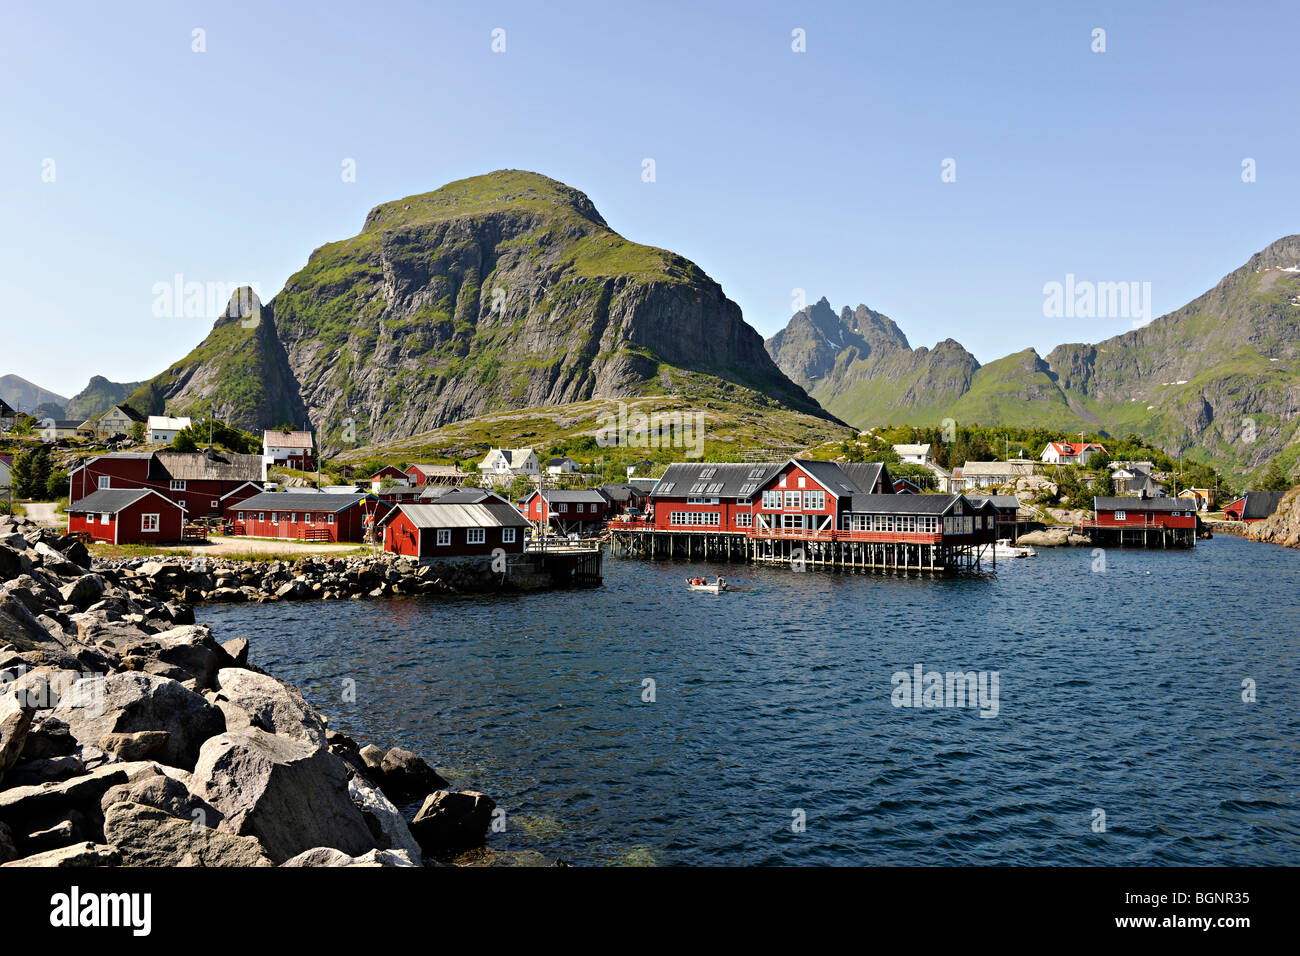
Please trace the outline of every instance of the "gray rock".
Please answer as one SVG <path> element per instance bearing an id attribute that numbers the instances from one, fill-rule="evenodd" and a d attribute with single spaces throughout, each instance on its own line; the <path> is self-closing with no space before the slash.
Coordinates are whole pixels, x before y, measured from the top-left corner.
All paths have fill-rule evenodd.
<path id="1" fill-rule="evenodd" d="M 318 847 L 303 852 L 281 864 L 284 867 L 403 867 L 419 866 L 401 851 L 375 849 L 359 856 L 351 856 L 331 847 Z"/>
<path id="2" fill-rule="evenodd" d="M 155 756 L 159 762 L 187 769 L 193 768 L 203 742 L 225 730 L 222 712 L 174 680 L 140 673 L 116 673 L 103 678 L 88 678 L 78 682 L 61 700 L 53 715 L 67 724 L 71 733 L 80 743 L 96 745 L 108 733 L 130 733 L 143 730 L 166 730 L 170 737 Z"/>
<path id="3" fill-rule="evenodd" d="M 105 810 L 114 803 L 126 802 L 153 807 L 170 815 L 207 828 L 217 828 L 224 817 L 219 811 L 189 789 L 187 783 L 166 773 L 156 765 L 147 764 L 127 781 L 113 786 L 106 790 L 100 800 L 100 807 Z"/>
<path id="4" fill-rule="evenodd" d="M 9 770 L 18 760 L 23 750 L 27 734 L 32 724 L 36 711 L 34 707 L 27 706 L 25 700 L 20 701 L 18 696 L 11 691 L 0 697 L 0 782 Z"/>
<path id="5" fill-rule="evenodd" d="M 222 643 L 221 646 L 236 667 L 246 667 L 248 659 L 249 643 L 246 638 L 235 638 Z"/>
<path id="6" fill-rule="evenodd" d="M 384 755 L 379 768 L 380 779 L 377 781 L 386 794 L 394 800 L 405 802 L 421 798 L 437 790 L 448 788 L 448 782 L 420 757 L 411 751 L 393 747 Z"/>
<path id="7" fill-rule="evenodd" d="M 113 846 L 86 841 L 5 863 L 4 867 L 78 868 L 116 866 L 121 865 L 121 856 Z"/>
<path id="8" fill-rule="evenodd" d="M 82 607 L 87 607 L 100 599 L 106 588 L 106 582 L 99 574 L 84 574 L 75 581 L 61 588 L 59 592 L 64 602 Z"/>
<path id="9" fill-rule="evenodd" d="M 226 717 L 227 729 L 232 731 L 251 726 L 272 733 L 303 741 L 317 748 L 326 744 L 326 729 L 322 720 L 307 703 L 297 688 L 270 676 L 239 668 L 223 668 L 217 674 L 218 695 L 216 701 Z"/>
<path id="10" fill-rule="evenodd" d="M 430 794 L 410 825 L 411 831 L 425 852 L 433 854 L 457 852 L 482 845 L 496 805 L 487 795 L 476 791 L 453 792 L 444 790 Z"/>
<path id="11" fill-rule="evenodd" d="M 348 781 L 348 792 L 353 802 L 361 812 L 379 848 L 405 851 L 409 858 L 418 865 L 422 862 L 422 854 L 420 846 L 397 807 L 379 790 L 354 777 Z"/>
<path id="12" fill-rule="evenodd" d="M 136 761 L 143 760 L 166 746 L 170 739 L 170 733 L 164 730 L 138 731 L 130 733 L 115 732 L 104 735 L 96 744 L 100 749 L 114 754 L 124 761 Z"/>
<path id="13" fill-rule="evenodd" d="M 132 866 L 236 866 L 267 867 L 274 864 L 254 837 L 221 832 L 169 814 L 155 807 L 129 802 L 115 802 L 105 809 L 104 838 L 119 849 L 123 865 Z"/>
<path id="14" fill-rule="evenodd" d="M 348 795 L 346 769 L 340 760 L 326 749 L 251 727 L 241 731 L 224 733 L 205 742 L 193 774 L 193 790 L 223 814 L 222 831 L 256 836 L 274 861 L 282 862 L 307 849 L 328 845 L 354 856 L 376 847 L 363 817 Z"/>

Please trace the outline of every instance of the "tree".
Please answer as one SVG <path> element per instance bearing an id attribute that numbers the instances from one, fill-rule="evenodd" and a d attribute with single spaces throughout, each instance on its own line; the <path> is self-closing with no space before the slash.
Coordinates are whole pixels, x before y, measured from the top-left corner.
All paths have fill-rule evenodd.
<path id="1" fill-rule="evenodd" d="M 193 452 L 198 450 L 198 446 L 189 428 L 179 431 L 171 443 L 170 447 L 173 451 L 184 452 Z"/>
<path id="2" fill-rule="evenodd" d="M 68 496 L 69 473 L 63 469 L 52 470 L 47 480 L 45 488 L 45 497 L 51 500 L 55 500 Z"/>
<path id="3" fill-rule="evenodd" d="M 137 421 L 132 423 L 130 433 L 133 440 L 137 442 L 143 442 L 145 435 L 145 423 Z"/>
<path id="4" fill-rule="evenodd" d="M 1280 458 L 1274 458 L 1269 465 L 1257 483 L 1258 490 L 1267 491 L 1287 491 L 1292 485 L 1292 481 L 1282 466 Z"/>
<path id="5" fill-rule="evenodd" d="M 12 479 L 14 496 L 22 498 L 40 499 L 45 496 L 51 475 L 50 447 L 43 444 L 35 448 L 21 454 L 16 458 L 12 470 Z"/>

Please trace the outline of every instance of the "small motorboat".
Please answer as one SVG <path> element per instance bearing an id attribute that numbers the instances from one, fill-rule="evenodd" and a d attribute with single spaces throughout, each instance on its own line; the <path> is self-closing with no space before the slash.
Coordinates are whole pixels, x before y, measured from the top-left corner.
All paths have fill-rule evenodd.
<path id="1" fill-rule="evenodd" d="M 994 557 L 999 558 L 1020 558 L 1037 556 L 1037 551 L 1030 547 L 1016 545 L 1008 538 L 996 540 L 994 547 Z"/>
<path id="2" fill-rule="evenodd" d="M 689 590 L 700 591 L 717 594 L 727 591 L 729 588 L 725 581 L 720 579 L 716 582 L 711 584 L 707 583 L 701 584 L 695 583 L 688 579 L 687 584 Z"/>

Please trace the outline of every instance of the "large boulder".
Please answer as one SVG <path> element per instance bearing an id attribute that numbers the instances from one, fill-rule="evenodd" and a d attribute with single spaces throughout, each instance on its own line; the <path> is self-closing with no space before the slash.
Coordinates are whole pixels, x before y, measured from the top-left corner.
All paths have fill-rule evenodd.
<path id="1" fill-rule="evenodd" d="M 204 741 L 225 731 L 225 722 L 221 711 L 175 680 L 142 673 L 125 672 L 80 680 L 62 699 L 51 715 L 66 723 L 71 734 L 83 745 L 96 745 L 107 734 L 154 730 L 167 731 L 169 740 L 152 756 L 160 762 L 185 769 L 193 768 Z"/>
<path id="2" fill-rule="evenodd" d="M 435 791 L 446 789 L 448 784 L 427 762 L 411 751 L 395 747 L 389 750 L 380 762 L 378 783 L 389 797 L 400 802 L 406 802 L 422 798 Z"/>
<path id="3" fill-rule="evenodd" d="M 318 847 L 303 852 L 281 864 L 284 867 L 410 867 L 419 865 L 401 851 L 375 849 L 359 856 L 350 856 L 336 849 L 328 847 Z"/>
<path id="4" fill-rule="evenodd" d="M 410 859 L 417 864 L 422 863 L 422 852 L 419 844 L 412 834 L 408 825 L 398 809 L 379 789 L 369 786 L 361 778 L 354 777 L 348 781 L 348 792 L 353 802 L 361 812 L 378 848 L 405 851 Z"/>
<path id="5" fill-rule="evenodd" d="M 23 750 L 28 732 L 33 722 L 36 709 L 28 705 L 25 698 L 21 701 L 18 694 L 11 691 L 0 697 L 0 782 L 6 773 L 18 760 Z"/>
<path id="6" fill-rule="evenodd" d="M 106 811 L 111 804 L 126 802 L 152 807 L 196 825 L 207 828 L 216 828 L 223 819 L 222 814 L 203 799 L 192 792 L 187 784 L 152 764 L 145 764 L 128 781 L 113 786 L 106 790 L 100 800 L 100 807 Z"/>
<path id="7" fill-rule="evenodd" d="M 62 587 L 59 592 L 65 604 L 75 605 L 80 608 L 85 608 L 100 600 L 106 589 L 106 583 L 100 575 L 91 573 L 83 575 L 73 582 Z"/>
<path id="8" fill-rule="evenodd" d="M 376 842 L 359 810 L 348 795 L 346 767 L 326 748 L 251 727 L 221 734 L 204 743 L 192 779 L 194 792 L 220 811 L 224 818 L 220 826 L 223 831 L 256 836 L 274 861 L 280 863 L 305 850 L 327 845 L 354 856 L 375 848 Z"/>
<path id="9" fill-rule="evenodd" d="M 475 791 L 452 792 L 443 790 L 429 795 L 411 823 L 410 830 L 426 853 L 443 854 L 472 849 L 483 844 L 496 804 L 485 794 Z"/>
<path id="10" fill-rule="evenodd" d="M 217 831 L 171 815 L 155 807 L 131 802 L 115 802 L 105 809 L 104 833 L 106 841 L 119 849 L 124 866 L 240 866 L 265 867 L 273 865 L 256 838 Z"/>
<path id="11" fill-rule="evenodd" d="M 251 726 L 270 733 L 291 737 L 319 748 L 326 744 L 326 729 L 322 720 L 308 704 L 296 687 L 267 675 L 239 668 L 222 668 L 216 675 L 218 691 L 215 701 L 225 714 L 227 729 L 233 731 Z"/>
<path id="12" fill-rule="evenodd" d="M 120 854 L 115 846 L 84 841 L 79 843 L 30 856 L 3 864 L 4 867 L 78 868 L 119 866 L 122 862 Z"/>

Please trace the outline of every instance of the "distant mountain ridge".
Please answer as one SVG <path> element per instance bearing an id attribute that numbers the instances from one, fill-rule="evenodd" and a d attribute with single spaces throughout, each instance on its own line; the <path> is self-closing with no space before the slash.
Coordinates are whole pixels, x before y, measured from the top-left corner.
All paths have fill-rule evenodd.
<path id="1" fill-rule="evenodd" d="M 1138 328 L 1095 344 L 1062 344 L 1043 357 L 1031 348 L 984 365 L 952 338 L 914 351 L 893 320 L 863 306 L 836 314 L 825 299 L 796 313 L 765 345 L 779 367 L 835 415 L 859 427 L 880 424 L 937 424 L 946 417 L 965 424 L 1038 426 L 1143 435 L 1175 453 L 1225 464 L 1241 472 L 1257 468 L 1282 452 L 1292 465 L 1300 450 L 1295 441 L 1300 420 L 1300 236 L 1289 236 L 1272 243 L 1191 303 Z"/>
<path id="2" fill-rule="evenodd" d="M 0 375 L 0 398 L 16 410 L 40 417 L 62 417 L 67 399 L 14 374 Z"/>
<path id="3" fill-rule="evenodd" d="M 84 420 L 96 417 L 115 405 L 121 403 L 137 388 L 143 383 L 139 382 L 121 383 L 111 382 L 105 377 L 96 375 L 92 377 L 86 387 L 66 402 L 65 409 L 65 417 L 69 419 L 78 418 Z"/>
<path id="4" fill-rule="evenodd" d="M 695 264 L 671 252 L 631 242 L 611 230 L 586 195 L 537 173 L 504 169 L 374 208 L 357 236 L 321 246 L 270 302 L 228 309 L 205 341 L 187 356 L 135 390 L 128 401 L 145 413 L 205 411 L 210 405 L 245 429 L 316 421 L 324 448 L 396 439 L 490 412 L 622 397 L 689 394 L 705 401 L 789 408 L 829 420 L 830 416 L 777 368 L 736 304 Z"/>

